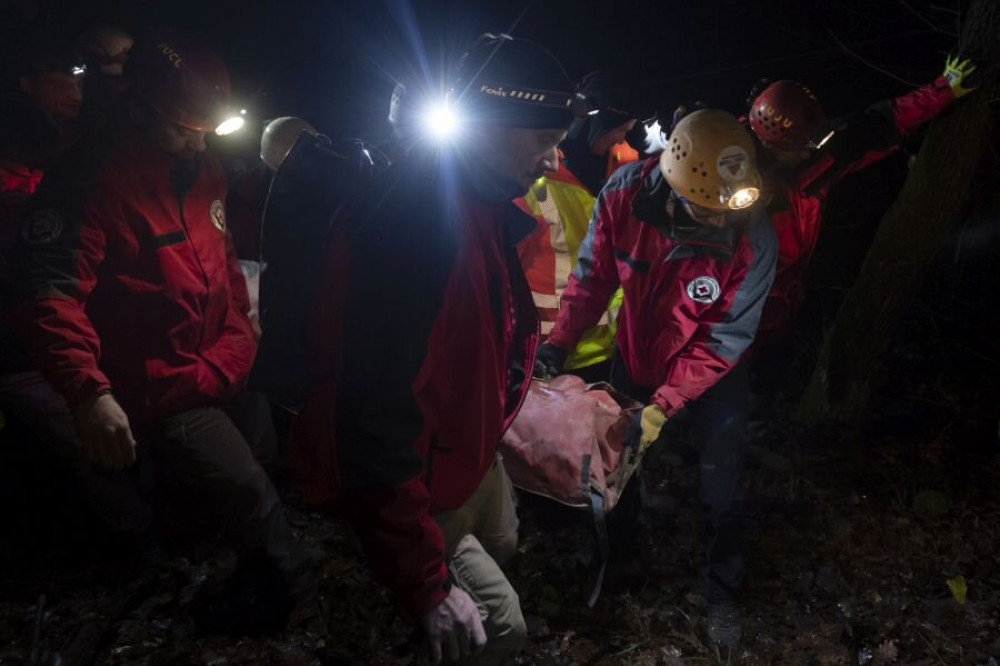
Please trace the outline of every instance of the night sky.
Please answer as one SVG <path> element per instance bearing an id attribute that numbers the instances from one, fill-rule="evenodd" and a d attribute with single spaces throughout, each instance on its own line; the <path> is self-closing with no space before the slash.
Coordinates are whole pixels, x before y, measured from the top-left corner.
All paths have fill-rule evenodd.
<path id="1" fill-rule="evenodd" d="M 422 70 L 439 79 L 480 31 L 507 31 L 550 47 L 574 78 L 600 66 L 627 69 L 639 82 L 645 113 L 698 99 L 739 113 L 743 110 L 748 90 L 761 77 L 799 79 L 815 90 L 830 115 L 838 115 L 904 91 L 910 86 L 861 62 L 860 57 L 903 80 L 922 85 L 939 74 L 954 37 L 960 0 L 832 0 L 824 3 L 795 0 L 604 0 L 537 0 L 485 2 L 450 0 L 373 0 L 342 2 L 330 0 L 193 1 L 113 0 L 62 0 L 51 8 L 54 16 L 77 23 L 96 17 L 116 22 L 139 35 L 160 23 L 199 32 L 223 54 L 233 70 L 236 92 L 254 116 L 301 115 L 329 133 L 362 136 L 377 141 L 388 134 L 384 120 L 394 78 Z M 856 54 L 845 52 L 837 39 Z"/>

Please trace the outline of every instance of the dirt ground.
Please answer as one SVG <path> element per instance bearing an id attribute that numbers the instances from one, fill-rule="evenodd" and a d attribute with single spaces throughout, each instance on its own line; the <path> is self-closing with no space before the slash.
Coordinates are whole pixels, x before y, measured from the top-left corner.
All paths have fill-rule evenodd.
<path id="1" fill-rule="evenodd" d="M 735 664 L 996 665 L 1000 659 L 1000 502 L 994 485 L 1000 471 L 995 457 L 958 461 L 953 427 L 931 429 L 932 438 L 887 436 L 869 442 L 862 467 L 830 437 L 800 431 L 785 421 L 755 445 L 747 485 L 751 515 L 751 573 L 744 606 L 744 644 Z M 294 525 L 312 549 L 325 555 L 323 590 L 331 633 L 324 641 L 310 634 L 248 638 L 214 632 L 204 606 L 232 569 L 232 556 L 218 549 L 200 560 L 167 556 L 150 565 L 137 554 L 108 558 L 107 549 L 78 541 L 7 544 L 0 590 L 0 665 L 92 663 L 125 666 L 172 664 L 236 665 L 241 664 L 422 664 L 426 659 L 415 636 L 388 593 L 374 582 L 347 531 L 323 517 L 293 510 Z M 521 505 L 523 530 L 519 555 L 510 566 L 510 576 L 521 597 L 531 636 L 520 664 L 680 664 L 721 663 L 704 642 L 703 600 L 698 593 L 698 571 L 701 561 L 694 469 L 681 448 L 672 447 L 650 455 L 644 477 L 650 491 L 631 554 L 610 569 L 601 597 L 592 611 L 584 605 L 593 581 L 587 516 L 529 499 Z"/>

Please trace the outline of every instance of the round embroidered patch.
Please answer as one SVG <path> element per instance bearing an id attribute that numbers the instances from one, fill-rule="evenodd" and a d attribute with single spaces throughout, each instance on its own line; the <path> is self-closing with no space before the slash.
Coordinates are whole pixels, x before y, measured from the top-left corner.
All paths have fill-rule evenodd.
<path id="1" fill-rule="evenodd" d="M 22 225 L 21 234 L 24 241 L 30 244 L 43 244 L 51 242 L 59 238 L 63 230 L 63 223 L 61 215 L 55 209 L 40 209 L 32 213 L 27 217 Z"/>
<path id="2" fill-rule="evenodd" d="M 721 291 L 720 286 L 717 280 L 710 276 L 703 276 L 693 279 L 687 286 L 687 293 L 690 298 L 696 302 L 708 304 L 715 302 L 719 298 Z"/>
<path id="3" fill-rule="evenodd" d="M 210 209 L 210 216 L 213 223 L 219 231 L 224 232 L 226 231 L 226 223 L 224 209 L 222 202 L 219 199 L 212 202 Z"/>

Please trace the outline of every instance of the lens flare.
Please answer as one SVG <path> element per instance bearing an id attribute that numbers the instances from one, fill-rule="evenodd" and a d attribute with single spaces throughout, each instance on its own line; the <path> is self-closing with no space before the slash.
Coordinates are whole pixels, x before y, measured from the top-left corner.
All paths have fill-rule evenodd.
<path id="1" fill-rule="evenodd" d="M 445 141 L 453 138 L 458 134 L 460 123 L 458 115 L 454 109 L 445 102 L 440 102 L 429 107 L 423 115 L 425 129 L 430 136 L 439 141 Z"/>

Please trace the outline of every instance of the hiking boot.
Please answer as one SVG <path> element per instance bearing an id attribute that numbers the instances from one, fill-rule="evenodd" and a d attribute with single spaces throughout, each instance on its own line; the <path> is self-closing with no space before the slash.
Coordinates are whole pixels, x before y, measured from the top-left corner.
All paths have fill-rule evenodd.
<path id="1" fill-rule="evenodd" d="M 727 652 L 734 655 L 739 647 L 741 636 L 741 616 L 739 608 L 733 603 L 719 603 L 717 604 L 709 604 L 707 615 L 707 632 L 712 644 L 718 648 L 724 656 Z"/>

